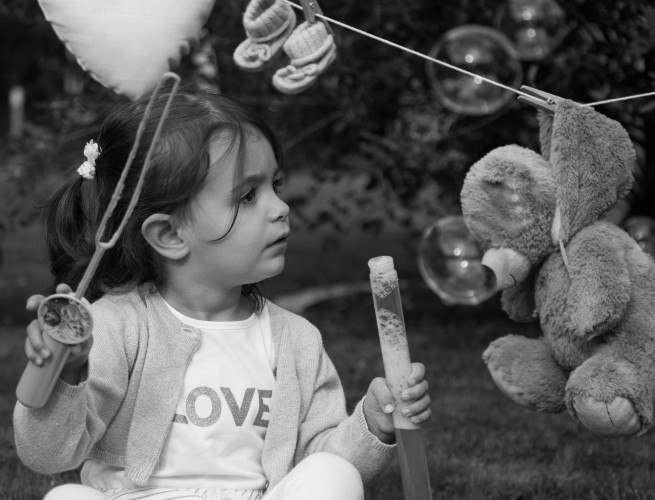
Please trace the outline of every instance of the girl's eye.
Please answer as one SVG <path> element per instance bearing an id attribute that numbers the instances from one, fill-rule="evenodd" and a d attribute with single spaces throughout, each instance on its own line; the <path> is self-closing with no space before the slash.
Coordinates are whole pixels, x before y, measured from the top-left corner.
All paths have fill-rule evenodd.
<path id="1" fill-rule="evenodd" d="M 284 183 L 284 179 L 282 178 L 278 178 L 273 180 L 273 188 L 275 192 L 275 193 L 279 193 Z"/>
<path id="2" fill-rule="evenodd" d="M 241 201 L 245 203 L 249 203 L 253 202 L 256 198 L 256 189 L 251 189 L 245 193 L 241 198 Z"/>

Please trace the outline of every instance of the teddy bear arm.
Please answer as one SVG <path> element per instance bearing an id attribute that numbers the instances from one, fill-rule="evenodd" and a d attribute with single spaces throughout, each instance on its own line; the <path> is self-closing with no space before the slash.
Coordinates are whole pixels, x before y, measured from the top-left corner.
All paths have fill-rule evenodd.
<path id="1" fill-rule="evenodd" d="M 526 280 L 502 292 L 501 301 L 502 308 L 512 321 L 527 323 L 536 321 L 538 317 L 536 309 L 535 294 L 534 275 L 530 275 Z"/>
<path id="2" fill-rule="evenodd" d="M 570 315 L 576 331 L 583 338 L 590 339 L 608 332 L 619 324 L 630 298 L 631 284 L 627 264 L 622 251 L 614 245 L 604 245 L 597 241 L 584 246 L 580 251 L 569 256 L 571 281 L 567 301 L 569 305 Z"/>

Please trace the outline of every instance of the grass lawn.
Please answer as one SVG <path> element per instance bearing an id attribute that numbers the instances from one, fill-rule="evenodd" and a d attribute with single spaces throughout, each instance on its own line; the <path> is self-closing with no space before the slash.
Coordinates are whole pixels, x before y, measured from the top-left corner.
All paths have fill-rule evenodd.
<path id="1" fill-rule="evenodd" d="M 537 335 L 534 326 L 513 324 L 502 314 L 497 297 L 477 307 L 444 307 L 420 280 L 413 256 L 413 245 L 394 239 L 379 239 L 348 236 L 340 248 L 322 249 L 314 235 L 300 235 L 290 243 L 288 270 L 268 287 L 272 297 L 280 297 L 321 283 L 362 282 L 367 279 L 367 259 L 377 255 L 394 255 L 403 287 L 403 303 L 412 358 L 427 365 L 434 415 L 424 429 L 434 500 L 483 499 L 655 499 L 655 431 L 639 438 L 604 439 L 593 436 L 566 415 L 544 415 L 526 411 L 499 394 L 479 357 L 489 341 L 508 332 Z M 23 466 L 15 455 L 11 420 L 15 386 L 25 364 L 22 351 L 24 327 L 30 316 L 22 311 L 26 296 L 42 289 L 49 283 L 34 230 L 7 241 L 0 276 L 0 472 L 1 498 L 8 500 L 37 500 L 53 485 L 77 480 L 75 472 L 51 476 L 39 476 Z M 340 373 L 350 409 L 365 392 L 370 380 L 383 371 L 370 293 L 358 292 L 349 296 L 321 302 L 309 307 L 303 314 L 322 330 L 326 347 Z M 394 461 L 382 477 L 367 489 L 367 500 L 402 500 L 403 496 L 398 464 Z"/>

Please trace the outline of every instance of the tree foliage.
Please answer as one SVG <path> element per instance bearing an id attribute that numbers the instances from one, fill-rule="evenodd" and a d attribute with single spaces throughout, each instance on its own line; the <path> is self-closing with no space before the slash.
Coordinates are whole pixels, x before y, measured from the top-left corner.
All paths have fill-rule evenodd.
<path id="1" fill-rule="evenodd" d="M 429 83 L 426 60 L 339 26 L 334 26 L 339 56 L 311 88 L 296 96 L 281 95 L 270 83 L 275 70 L 286 63 L 284 55 L 260 73 L 246 73 L 235 66 L 231 55 L 245 35 L 242 23 L 246 0 L 217 1 L 200 43 L 178 70 L 186 79 L 213 86 L 259 109 L 278 129 L 287 147 L 291 186 L 288 195 L 297 215 L 296 223 L 311 227 L 329 226 L 344 230 L 365 229 L 380 231 L 396 226 L 419 232 L 433 219 L 459 211 L 459 192 L 466 170 L 492 148 L 512 142 L 538 150 L 537 126 L 534 109 L 515 102 L 491 116 L 476 117 L 453 114 L 436 99 Z M 655 87 L 655 7 L 646 0 L 573 0 L 559 3 L 565 14 L 563 21 L 565 36 L 555 51 L 539 62 L 523 62 L 524 83 L 583 103 L 652 91 Z M 28 85 L 30 100 L 30 120 L 42 127 L 13 149 L 29 158 L 29 152 L 42 151 L 29 142 L 40 141 L 44 150 L 81 128 L 93 129 L 106 109 L 121 99 L 83 75 L 57 39 L 34 2 L 11 0 L 0 6 L 2 52 L 0 86 L 3 92 L 18 81 Z M 328 17 L 426 55 L 438 38 L 452 28 L 466 24 L 496 26 L 500 3 L 483 0 L 416 1 L 381 0 L 356 4 L 348 0 L 322 1 L 322 9 Z M 646 139 L 652 128 L 655 101 L 651 98 L 607 105 L 598 109 L 624 124 L 639 147 L 642 167 L 652 165 L 653 148 Z M 71 95 L 65 88 L 66 75 L 76 71 L 84 84 L 79 95 Z M 640 186 L 652 185 L 652 167 L 643 169 Z M 10 162 L 0 159 L 0 174 L 6 179 Z M 26 190 L 14 189 L 18 202 L 26 195 Z M 9 225 L 5 206 L 0 225 Z M 34 166 L 26 159 L 23 170 L 28 173 Z M 303 11 L 295 10 L 301 22 Z"/>
<path id="2" fill-rule="evenodd" d="M 464 174 L 472 164 L 492 148 L 513 142 L 538 150 L 538 135 L 534 109 L 515 102 L 498 113 L 485 117 L 466 117 L 448 111 L 435 97 L 430 86 L 425 60 L 339 26 L 335 27 L 339 50 L 338 59 L 302 98 L 281 96 L 271 89 L 270 78 L 276 67 L 260 74 L 241 74 L 230 61 L 235 38 L 243 37 L 238 1 L 222 5 L 207 27 L 213 33 L 227 34 L 218 46 L 220 67 L 227 69 L 222 83 L 226 90 L 267 97 L 262 101 L 285 134 L 291 147 L 293 167 L 311 172 L 314 182 L 307 179 L 293 195 L 304 223 L 313 226 L 329 224 L 339 228 L 371 228 L 379 230 L 394 224 L 420 232 L 432 219 L 459 211 L 459 193 Z M 538 62 L 523 62 L 524 83 L 581 102 L 593 102 L 655 90 L 655 8 L 649 1 L 587 1 L 558 2 L 564 11 L 563 40 L 549 56 Z M 343 0 L 334 0 L 322 7 L 328 17 L 426 55 L 438 38 L 452 28 L 466 24 L 496 26 L 500 3 L 482 0 L 401 2 L 390 0 L 361 4 Z M 646 139 L 647 122 L 655 106 L 653 98 L 606 105 L 598 110 L 624 123 L 641 150 L 642 168 L 654 154 Z M 357 186 L 357 190 L 344 195 L 345 186 Z M 648 176 L 642 172 L 642 184 L 647 185 Z M 345 178 L 357 179 L 351 185 Z"/>

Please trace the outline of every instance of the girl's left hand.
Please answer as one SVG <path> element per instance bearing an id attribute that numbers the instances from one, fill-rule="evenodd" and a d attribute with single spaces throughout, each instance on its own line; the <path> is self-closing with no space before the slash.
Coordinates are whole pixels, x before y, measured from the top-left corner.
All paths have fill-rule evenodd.
<path id="1" fill-rule="evenodd" d="M 370 431 L 382 441 L 388 443 L 393 441 L 395 430 L 392 419 L 392 414 L 395 408 L 394 400 L 385 379 L 377 376 L 370 384 L 363 405 L 364 415 Z M 425 366 L 420 363 L 412 363 L 410 375 L 408 379 L 408 386 L 401 395 L 402 405 L 402 413 L 412 421 L 417 424 L 427 421 L 431 414 L 430 403 L 430 397 L 428 393 L 429 383 L 424 379 L 425 373 Z"/>

